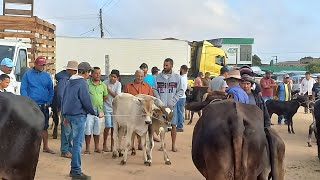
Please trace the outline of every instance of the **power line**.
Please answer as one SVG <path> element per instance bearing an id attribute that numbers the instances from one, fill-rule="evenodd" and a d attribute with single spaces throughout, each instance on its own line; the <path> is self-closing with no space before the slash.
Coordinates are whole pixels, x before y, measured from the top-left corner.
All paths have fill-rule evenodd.
<path id="1" fill-rule="evenodd" d="M 107 8 L 107 12 L 110 12 L 111 9 L 117 5 L 120 1 L 121 0 L 117 0 L 113 5 L 112 4 L 108 10 Z"/>
<path id="2" fill-rule="evenodd" d="M 91 16 L 95 16 L 96 19 L 97 15 L 98 14 L 86 14 L 82 15 L 72 16 L 67 16 L 53 17 L 45 17 L 42 19 L 70 19 L 85 18 L 94 18 Z"/>
<path id="3" fill-rule="evenodd" d="M 91 29 L 90 30 L 83 33 L 78 36 L 82 36 L 88 33 L 95 31 L 97 27 L 98 28 L 100 25 L 101 24 L 98 25 L 95 27 Z"/>
<path id="4" fill-rule="evenodd" d="M 112 38 L 113 34 L 114 33 L 112 33 L 104 26 L 103 27 L 104 29 Z"/>
<path id="5" fill-rule="evenodd" d="M 106 2 L 100 9 L 102 9 L 106 6 L 107 6 L 113 2 L 113 0 L 112 0 L 108 2 L 108 0 Z"/>

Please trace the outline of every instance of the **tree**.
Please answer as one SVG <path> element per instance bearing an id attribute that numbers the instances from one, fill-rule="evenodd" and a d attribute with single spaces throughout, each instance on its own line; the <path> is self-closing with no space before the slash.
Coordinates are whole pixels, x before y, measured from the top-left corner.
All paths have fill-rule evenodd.
<path id="1" fill-rule="evenodd" d="M 306 65 L 305 69 L 311 73 L 320 73 L 320 63 L 318 62 L 314 63 L 310 63 L 307 65 Z"/>
<path id="2" fill-rule="evenodd" d="M 257 66 L 258 66 L 262 65 L 261 60 L 259 57 L 260 56 L 257 56 L 256 54 L 252 56 L 252 65 Z"/>

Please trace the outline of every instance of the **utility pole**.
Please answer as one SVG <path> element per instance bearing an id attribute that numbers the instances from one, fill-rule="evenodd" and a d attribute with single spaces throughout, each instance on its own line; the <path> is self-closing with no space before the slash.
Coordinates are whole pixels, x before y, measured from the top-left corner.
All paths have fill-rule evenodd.
<path id="1" fill-rule="evenodd" d="M 99 12 L 100 26 L 100 30 L 101 38 L 103 38 L 104 37 L 103 26 L 102 14 L 102 10 L 101 8 Z"/>

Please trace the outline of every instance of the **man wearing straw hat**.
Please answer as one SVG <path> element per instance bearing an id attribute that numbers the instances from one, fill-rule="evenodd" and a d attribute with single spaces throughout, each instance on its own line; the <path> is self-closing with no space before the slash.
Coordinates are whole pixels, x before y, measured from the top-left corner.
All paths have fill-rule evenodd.
<path id="1" fill-rule="evenodd" d="M 55 75 L 55 79 L 57 80 L 57 97 L 58 111 L 61 112 L 62 96 L 67 83 L 71 76 L 77 73 L 78 63 L 77 61 L 68 61 L 67 65 L 64 70 Z M 63 123 L 64 119 L 65 118 L 61 115 L 61 142 L 60 150 L 61 152 L 61 157 L 70 158 L 71 158 L 71 152 L 72 146 L 71 142 L 72 136 L 71 129 L 69 123 Z"/>
<path id="2" fill-rule="evenodd" d="M 249 103 L 249 98 L 247 94 L 240 86 L 241 79 L 240 72 L 241 71 L 237 70 L 233 69 L 234 70 L 230 70 L 227 77 L 225 79 L 227 83 L 228 87 L 226 90 L 226 93 L 229 94 L 233 95 L 233 99 L 236 101 L 247 104 Z"/>

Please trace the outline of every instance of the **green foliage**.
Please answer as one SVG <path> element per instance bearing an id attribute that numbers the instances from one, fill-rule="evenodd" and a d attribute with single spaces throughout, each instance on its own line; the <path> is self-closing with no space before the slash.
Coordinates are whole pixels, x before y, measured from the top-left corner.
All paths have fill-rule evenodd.
<path id="1" fill-rule="evenodd" d="M 310 63 L 304 68 L 311 73 L 320 73 L 320 63 L 318 62 L 316 63 Z"/>
<path id="2" fill-rule="evenodd" d="M 261 60 L 259 57 L 260 56 L 257 56 L 256 54 L 252 56 L 252 65 L 254 66 L 258 66 L 262 65 Z"/>

